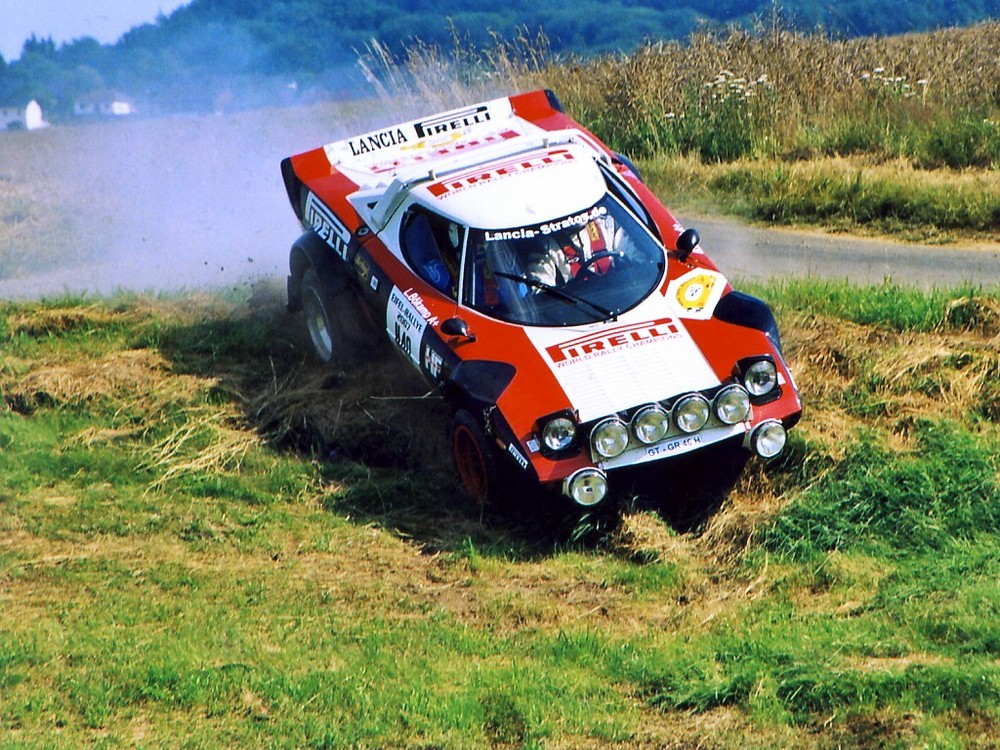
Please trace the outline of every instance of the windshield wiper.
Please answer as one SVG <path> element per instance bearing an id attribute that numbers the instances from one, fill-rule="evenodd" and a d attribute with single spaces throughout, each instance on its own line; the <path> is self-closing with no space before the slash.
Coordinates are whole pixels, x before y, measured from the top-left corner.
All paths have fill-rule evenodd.
<path id="1" fill-rule="evenodd" d="M 616 318 L 618 313 L 589 300 L 549 284 L 530 277 L 516 275 L 494 270 L 493 275 L 515 281 L 522 282 L 535 288 L 540 289 L 556 297 L 574 304 L 583 304 L 591 308 L 606 318 Z"/>

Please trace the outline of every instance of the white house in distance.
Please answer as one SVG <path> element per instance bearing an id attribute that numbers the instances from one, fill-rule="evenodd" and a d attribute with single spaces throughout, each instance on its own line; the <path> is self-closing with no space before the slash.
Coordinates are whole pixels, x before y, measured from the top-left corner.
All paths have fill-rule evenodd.
<path id="1" fill-rule="evenodd" d="M 49 123 L 44 118 L 41 107 L 36 100 L 32 100 L 24 107 L 0 107 L 0 129 L 13 130 L 35 130 L 48 127 Z"/>
<path id="2" fill-rule="evenodd" d="M 126 97 L 114 91 L 94 91 L 76 100 L 74 104 L 74 115 L 81 117 L 119 117 L 131 115 L 135 113 L 134 103 Z"/>
<path id="3" fill-rule="evenodd" d="M 16 129 L 20 127 L 24 127 L 24 109 L 17 107 L 0 107 L 0 130 L 9 129 Z"/>

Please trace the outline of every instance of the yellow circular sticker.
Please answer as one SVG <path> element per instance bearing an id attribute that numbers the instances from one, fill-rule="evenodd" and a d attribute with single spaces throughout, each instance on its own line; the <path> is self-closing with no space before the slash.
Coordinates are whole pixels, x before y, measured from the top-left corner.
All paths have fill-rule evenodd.
<path id="1" fill-rule="evenodd" d="M 676 298 L 681 307 L 688 311 L 695 312 L 705 308 L 712 296 L 713 289 L 717 281 L 717 277 L 713 274 L 697 274 L 687 279 L 677 287 Z"/>

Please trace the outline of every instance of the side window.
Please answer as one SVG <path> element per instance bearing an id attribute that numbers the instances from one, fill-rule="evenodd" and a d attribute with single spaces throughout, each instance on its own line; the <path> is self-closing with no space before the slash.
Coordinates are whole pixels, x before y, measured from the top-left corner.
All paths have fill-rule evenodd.
<path id="1" fill-rule="evenodd" d="M 417 274 L 441 293 L 456 299 L 459 279 L 459 264 L 463 234 L 456 225 L 441 217 L 419 208 L 410 208 L 402 223 L 401 242 L 404 257 Z"/>

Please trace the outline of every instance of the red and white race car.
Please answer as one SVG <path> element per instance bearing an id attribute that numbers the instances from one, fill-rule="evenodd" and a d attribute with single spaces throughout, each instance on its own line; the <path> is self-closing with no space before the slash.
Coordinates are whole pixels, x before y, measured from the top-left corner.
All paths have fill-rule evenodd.
<path id="1" fill-rule="evenodd" d="M 563 112 L 552 92 L 538 91 L 485 102 L 380 129 L 289 157 L 280 164 L 289 199 L 306 232 L 291 246 L 288 309 L 302 310 L 315 351 L 323 361 L 346 361 L 365 349 L 363 307 L 409 362 L 442 393 L 454 411 L 451 442 L 460 479 L 470 495 L 486 502 L 496 497 L 499 479 L 516 471 L 586 507 L 603 501 L 618 469 L 660 462 L 730 440 L 767 459 L 781 453 L 802 406 L 782 353 L 774 318 L 764 302 L 734 290 L 698 245 L 697 231 L 683 228 L 642 182 L 634 167 Z"/>

